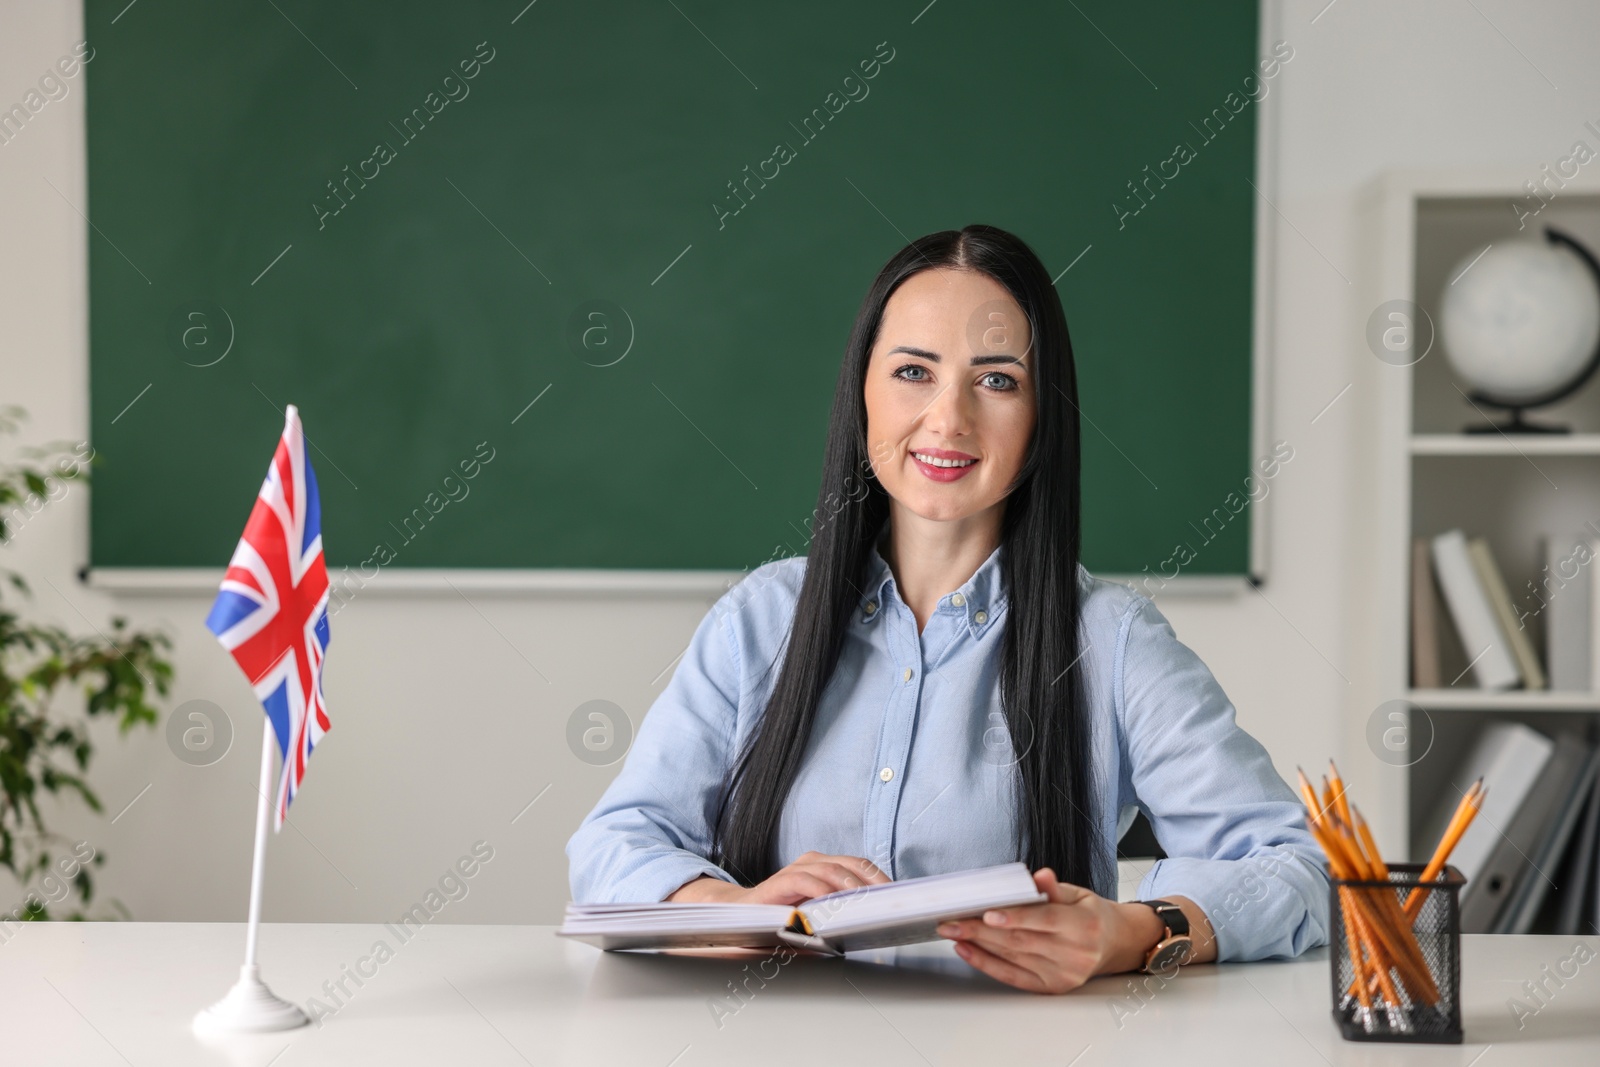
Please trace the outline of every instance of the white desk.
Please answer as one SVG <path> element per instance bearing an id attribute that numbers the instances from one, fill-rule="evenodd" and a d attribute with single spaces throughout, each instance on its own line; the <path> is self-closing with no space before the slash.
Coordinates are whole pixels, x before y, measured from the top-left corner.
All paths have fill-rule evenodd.
<path id="1" fill-rule="evenodd" d="M 847 960 L 805 957 L 766 965 L 775 975 L 738 1010 L 716 1018 L 709 1005 L 765 953 L 740 960 L 612 954 L 556 938 L 550 927 L 436 926 L 421 932 L 375 971 L 321 1027 L 242 1038 L 225 1048 L 208 1047 L 191 1034 L 191 1016 L 227 991 L 241 963 L 243 926 L 231 924 L 26 924 L 0 951 L 0 1062 L 7 1064 L 137 1065 L 227 1064 L 302 1067 L 315 1064 L 635 1064 L 647 1067 L 699 1067 L 710 1064 L 921 1064 L 1176 1065 L 1430 1064 L 1487 1067 L 1600 1063 L 1600 938 L 1468 936 L 1463 951 L 1465 1046 L 1354 1044 L 1341 1040 L 1332 1021 L 1326 949 L 1293 962 L 1191 967 L 1119 1025 L 1113 1002 L 1135 1009 L 1126 976 L 1100 979 L 1067 996 L 1045 997 L 1012 990 L 975 973 L 942 943 L 898 950 L 899 967 L 870 962 L 891 952 Z M 262 925 L 260 950 L 264 976 L 276 992 L 302 1005 L 383 939 L 393 946 L 397 938 L 382 925 Z M 1596 955 L 1520 1029 L 1506 1004 L 1546 963 L 1554 968 L 1581 939 Z"/>

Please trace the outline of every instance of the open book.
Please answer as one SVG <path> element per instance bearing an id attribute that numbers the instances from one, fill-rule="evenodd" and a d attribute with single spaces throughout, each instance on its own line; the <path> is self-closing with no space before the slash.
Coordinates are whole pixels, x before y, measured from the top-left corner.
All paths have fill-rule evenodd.
<path id="1" fill-rule="evenodd" d="M 979 916 L 989 909 L 1044 902 L 1049 898 L 1039 891 L 1025 863 L 1015 862 L 991 867 L 871 885 L 814 898 L 799 905 L 670 902 L 623 904 L 568 904 L 559 935 L 584 941 L 606 950 L 735 946 L 762 947 L 787 943 L 829 954 L 937 940 L 936 928 L 942 921 Z"/>

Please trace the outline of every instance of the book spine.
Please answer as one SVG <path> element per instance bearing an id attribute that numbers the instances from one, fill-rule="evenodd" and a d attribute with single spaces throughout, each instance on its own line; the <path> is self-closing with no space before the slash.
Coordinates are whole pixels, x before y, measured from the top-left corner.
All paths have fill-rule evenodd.
<path id="1" fill-rule="evenodd" d="M 1469 547 L 1477 575 L 1493 610 L 1523 679 L 1525 688 L 1529 690 L 1543 690 L 1546 685 L 1545 676 L 1524 623 L 1518 618 L 1502 575 L 1489 544 L 1484 538 L 1476 537 L 1470 540 Z"/>
<path id="2" fill-rule="evenodd" d="M 1483 689 L 1497 690 L 1512 688 L 1521 680 L 1516 663 L 1476 574 L 1463 532 L 1459 529 L 1452 529 L 1436 536 L 1433 541 L 1434 563 L 1439 582 L 1475 678 Z"/>
<path id="3" fill-rule="evenodd" d="M 1581 546 L 1593 553 L 1594 544 L 1585 539 L 1548 536 L 1545 540 L 1545 561 L 1542 593 L 1545 640 L 1550 685 L 1552 689 L 1566 691 L 1589 691 L 1591 687 L 1593 585 L 1596 566 L 1593 555 L 1583 571 L 1572 573 Z"/>
<path id="4" fill-rule="evenodd" d="M 1600 552 L 1600 538 L 1593 538 L 1587 542 L 1594 561 L 1589 566 L 1588 683 L 1587 690 L 1600 692 L 1600 557 L 1594 557 L 1593 553 Z M 1598 899 L 1594 920 L 1600 924 L 1600 899 Z M 1596 876 L 1597 887 L 1600 887 L 1600 872 Z"/>
<path id="5" fill-rule="evenodd" d="M 1427 538 L 1413 539 L 1412 568 L 1412 687 L 1420 689 L 1440 688 L 1442 684 L 1437 616 L 1438 608 L 1436 588 Z"/>

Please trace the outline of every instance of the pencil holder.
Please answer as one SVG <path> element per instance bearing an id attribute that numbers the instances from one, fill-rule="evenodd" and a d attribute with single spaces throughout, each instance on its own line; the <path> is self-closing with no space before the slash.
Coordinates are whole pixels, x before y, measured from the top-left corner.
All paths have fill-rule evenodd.
<path id="1" fill-rule="evenodd" d="M 1421 883 L 1422 864 L 1391 864 L 1387 880 L 1345 880 L 1330 876 L 1330 956 L 1334 1018 L 1345 1040 L 1460 1044 L 1463 1040 L 1460 1003 L 1460 925 L 1459 892 L 1465 881 L 1457 869 L 1448 865 L 1437 880 Z"/>

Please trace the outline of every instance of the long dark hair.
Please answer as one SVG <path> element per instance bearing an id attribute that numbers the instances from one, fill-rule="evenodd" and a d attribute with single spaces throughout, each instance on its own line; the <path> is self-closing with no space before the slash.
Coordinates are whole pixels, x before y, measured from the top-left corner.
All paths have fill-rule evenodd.
<path id="1" fill-rule="evenodd" d="M 1080 426 L 1073 354 L 1061 301 L 1041 260 L 1022 240 L 994 226 L 975 225 L 920 237 L 893 256 L 877 275 L 857 314 L 836 385 L 816 515 L 828 515 L 814 533 L 782 664 L 763 717 L 740 755 L 720 800 L 713 840 L 713 861 L 749 886 L 775 871 L 775 843 L 781 812 L 798 771 L 821 695 L 835 670 L 849 622 L 859 605 L 874 537 L 889 513 L 889 496 L 870 473 L 864 388 L 866 371 L 888 299 L 905 280 L 923 270 L 942 267 L 982 272 L 1003 285 L 1027 316 L 1031 328 L 1037 419 L 1025 462 L 1006 498 L 1002 524 L 1003 572 L 1009 600 L 1000 673 L 1001 700 L 1019 770 L 1015 851 L 1033 870 L 1048 865 L 1065 881 L 1109 893 L 1111 856 L 1102 839 L 1079 656 Z M 866 493 L 841 492 L 866 474 Z"/>

